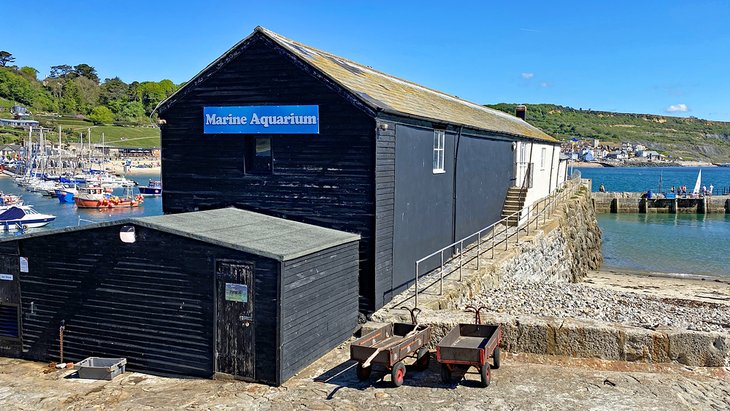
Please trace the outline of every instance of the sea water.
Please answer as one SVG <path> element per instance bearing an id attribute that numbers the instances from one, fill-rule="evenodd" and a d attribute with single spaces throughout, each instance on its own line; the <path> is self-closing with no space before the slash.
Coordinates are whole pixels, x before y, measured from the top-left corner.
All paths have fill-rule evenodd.
<path id="1" fill-rule="evenodd" d="M 715 194 L 720 193 L 724 190 L 730 191 L 730 168 L 724 167 L 707 167 L 703 168 L 693 167 L 606 167 L 602 168 L 575 168 L 581 172 L 581 178 L 593 179 L 592 191 L 599 191 L 600 185 L 604 185 L 606 191 L 615 192 L 645 192 L 649 190 L 656 192 L 669 192 L 672 186 L 678 187 L 685 184 L 690 193 L 695 185 L 700 170 L 702 170 L 701 185 L 705 185 L 708 189 L 711 184 Z"/>
<path id="2" fill-rule="evenodd" d="M 29 192 L 16 184 L 13 178 L 0 173 L 0 191 L 7 194 L 20 195 L 24 201 L 24 205 L 32 205 L 34 209 L 40 213 L 55 215 L 56 219 L 44 227 L 27 229 L 27 233 L 40 232 L 74 226 L 84 225 L 127 218 L 162 215 L 162 201 L 161 196 L 145 196 L 142 206 L 133 208 L 105 209 L 78 209 L 74 203 L 61 203 L 55 198 L 44 196 L 40 193 Z M 150 179 L 160 180 L 159 172 L 126 176 L 141 185 L 146 186 Z M 14 231 L 5 231 L 0 228 L 0 237 L 14 236 L 20 234 Z M 125 190 L 120 188 L 114 190 L 114 195 L 125 196 Z M 139 194 L 135 188 L 132 195 Z"/>
<path id="3" fill-rule="evenodd" d="M 598 222 L 603 234 L 603 244 L 604 268 L 639 270 L 676 274 L 696 274 L 720 276 L 730 276 L 730 214 L 672 214 L 652 213 L 648 214 L 598 214 Z M 597 192 L 602 182 L 607 191 L 625 191 L 640 192 L 650 190 L 659 192 L 659 182 L 661 178 L 663 192 L 669 191 L 670 187 L 684 185 L 691 191 L 694 187 L 700 169 L 693 167 L 659 167 L 655 168 L 593 168 L 579 169 L 583 178 L 593 179 L 593 190 Z M 715 195 L 730 187 L 730 168 L 713 168 L 702 168 L 702 184 L 708 186 L 713 184 Z"/>
<path id="4" fill-rule="evenodd" d="M 719 276 L 730 276 L 730 214 L 673 214 L 651 213 L 649 214 L 598 214 L 597 219 L 603 234 L 602 250 L 604 258 L 604 268 L 615 268 L 677 274 L 697 274 Z"/>

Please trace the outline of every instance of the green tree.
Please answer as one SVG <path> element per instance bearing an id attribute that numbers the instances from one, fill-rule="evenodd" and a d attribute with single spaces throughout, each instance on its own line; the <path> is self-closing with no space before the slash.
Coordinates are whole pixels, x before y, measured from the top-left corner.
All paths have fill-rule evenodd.
<path id="1" fill-rule="evenodd" d="M 80 98 L 78 89 L 75 82 L 71 81 L 64 82 L 62 96 L 60 100 L 59 107 L 63 113 L 77 113 L 79 108 L 79 104 Z"/>
<path id="2" fill-rule="evenodd" d="M 38 70 L 32 67 L 26 66 L 22 67 L 18 70 L 18 71 L 26 77 L 32 80 L 37 80 L 37 76 Z"/>
<path id="3" fill-rule="evenodd" d="M 96 72 L 95 68 L 87 64 L 80 64 L 73 67 L 73 73 L 77 76 L 81 76 L 91 80 L 98 85 L 99 83 L 99 78 Z"/>
<path id="4" fill-rule="evenodd" d="M 114 115 L 110 109 L 104 106 L 95 106 L 88 118 L 96 124 L 107 124 L 112 123 L 114 119 Z"/>
<path id="5" fill-rule="evenodd" d="M 146 118 L 145 109 L 142 103 L 137 101 L 133 101 L 128 103 L 122 108 L 120 113 L 117 115 L 117 119 L 124 122 L 133 123 L 139 123 L 143 122 Z"/>
<path id="6" fill-rule="evenodd" d="M 78 97 L 77 101 L 78 105 L 78 110 L 84 114 L 88 114 L 94 106 L 98 105 L 99 101 L 100 88 L 94 81 L 84 76 L 80 76 L 68 81 L 74 83 L 78 92 Z"/>
<path id="7" fill-rule="evenodd" d="M 62 65 L 52 66 L 51 67 L 50 77 L 55 78 L 65 78 L 69 76 L 73 71 L 73 68 L 69 65 L 64 65 L 66 64 Z"/>
<path id="8" fill-rule="evenodd" d="M 15 57 L 12 56 L 12 54 L 6 51 L 0 51 L 0 66 L 5 67 L 6 67 L 8 63 L 11 63 L 15 61 Z"/>
<path id="9" fill-rule="evenodd" d="M 109 79 L 105 79 L 104 83 L 100 87 L 100 100 L 101 104 L 108 105 L 115 101 L 128 101 L 128 94 L 129 86 L 118 77 Z"/>

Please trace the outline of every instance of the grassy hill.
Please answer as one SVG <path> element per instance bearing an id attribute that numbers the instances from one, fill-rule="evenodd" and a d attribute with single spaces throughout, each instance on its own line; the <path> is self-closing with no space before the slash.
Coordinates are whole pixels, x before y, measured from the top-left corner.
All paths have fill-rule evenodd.
<path id="1" fill-rule="evenodd" d="M 95 125 L 91 122 L 71 116 L 49 116 L 37 115 L 32 118 L 39 121 L 42 126 L 49 130 L 47 136 L 52 139 L 56 140 L 58 127 L 62 127 L 62 141 L 67 142 L 78 142 L 80 133 L 84 133 L 84 142 L 86 143 L 87 133 L 91 128 L 92 143 L 101 143 L 103 134 L 105 143 L 111 146 L 120 147 L 148 148 L 153 147 L 160 147 L 160 129 L 153 126 L 128 126 L 106 125 Z M 0 126 L 0 143 L 9 143 L 18 144 L 23 139 L 27 139 L 28 132 L 18 128 Z M 7 111 L 0 113 L 0 118 L 11 118 Z"/>
<path id="2" fill-rule="evenodd" d="M 710 121 L 691 117 L 687 118 L 642 114 L 617 113 L 577 109 L 549 104 L 533 104 L 527 106 L 527 121 L 560 140 L 568 140 L 574 136 L 580 139 L 596 138 L 603 142 L 623 142 L 640 143 L 662 153 L 676 158 L 680 157 L 686 160 L 700 160 L 716 162 L 730 162 L 730 122 Z M 488 106 L 511 114 L 515 113 L 516 104 L 502 103 Z"/>

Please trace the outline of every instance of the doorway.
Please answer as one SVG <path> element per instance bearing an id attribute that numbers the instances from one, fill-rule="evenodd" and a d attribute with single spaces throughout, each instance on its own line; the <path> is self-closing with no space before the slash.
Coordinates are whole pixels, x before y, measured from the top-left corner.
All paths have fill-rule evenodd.
<path id="1" fill-rule="evenodd" d="M 254 265 L 250 263 L 227 261 L 216 261 L 216 371 L 247 379 L 255 378 L 254 367 L 255 363 L 254 352 L 254 319 L 253 315 L 254 279 Z"/>

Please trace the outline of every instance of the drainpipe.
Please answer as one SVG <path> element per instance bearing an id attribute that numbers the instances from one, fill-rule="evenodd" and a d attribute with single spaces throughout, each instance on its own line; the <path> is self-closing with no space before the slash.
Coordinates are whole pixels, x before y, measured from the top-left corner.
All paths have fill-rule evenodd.
<path id="1" fill-rule="evenodd" d="M 452 181 L 453 186 L 452 193 L 452 242 L 456 242 L 457 220 L 456 214 L 457 210 L 457 175 L 458 153 L 463 126 L 459 126 L 459 130 L 456 137 L 454 153 L 454 169 Z"/>
<path id="2" fill-rule="evenodd" d="M 554 162 L 555 146 L 553 145 L 551 160 L 550 174 L 549 181 L 549 190 L 548 194 L 550 194 L 552 191 L 552 177 L 554 166 Z"/>

